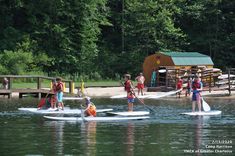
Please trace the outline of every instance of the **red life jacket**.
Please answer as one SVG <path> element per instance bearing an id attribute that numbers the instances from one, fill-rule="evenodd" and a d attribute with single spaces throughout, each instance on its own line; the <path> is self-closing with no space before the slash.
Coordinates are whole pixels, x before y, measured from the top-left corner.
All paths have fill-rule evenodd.
<path id="1" fill-rule="evenodd" d="M 62 93 L 63 89 L 63 83 L 62 82 L 58 82 L 56 86 L 56 91 L 61 91 Z"/>
<path id="2" fill-rule="evenodd" d="M 131 82 L 132 81 L 128 80 L 124 83 L 125 91 L 129 92 L 131 89 Z"/>
<path id="3" fill-rule="evenodd" d="M 199 81 L 195 82 L 195 80 L 192 84 L 192 89 L 194 90 L 202 88 L 201 87 L 201 83 Z"/>
<path id="4" fill-rule="evenodd" d="M 177 84 L 177 89 L 181 89 L 183 84 L 183 80 L 181 79 L 180 79 Z"/>

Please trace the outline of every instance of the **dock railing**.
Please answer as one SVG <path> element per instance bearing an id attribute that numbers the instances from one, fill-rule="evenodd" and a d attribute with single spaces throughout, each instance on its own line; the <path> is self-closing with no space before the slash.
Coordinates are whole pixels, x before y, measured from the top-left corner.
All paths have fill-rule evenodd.
<path id="1" fill-rule="evenodd" d="M 2 90 L 5 90 L 6 93 L 11 94 L 11 92 L 14 92 L 14 90 L 19 90 L 19 88 L 13 88 L 14 79 L 35 79 L 37 85 L 35 90 L 39 90 L 39 91 L 43 89 L 42 86 L 43 79 L 44 80 L 50 80 L 52 84 L 52 82 L 57 78 L 53 77 L 42 76 L 34 75 L 0 75 L 0 79 L 3 80 L 5 78 L 7 78 L 8 82 L 8 86 L 7 89 L 3 89 L 2 88 L 1 94 L 4 95 L 4 91 Z M 74 94 L 74 82 L 72 80 L 68 80 L 62 79 L 62 82 L 64 82 L 64 84 L 68 83 L 68 87 L 65 87 L 69 89 L 68 92 L 70 94 Z M 25 93 L 25 89 L 26 90 L 30 88 L 25 88 L 24 91 Z M 49 85 L 48 88 L 51 88 Z M 32 90 L 32 88 L 29 89 Z M 10 94 L 9 96 L 11 96 Z M 65 91 L 66 93 L 66 90 Z"/>

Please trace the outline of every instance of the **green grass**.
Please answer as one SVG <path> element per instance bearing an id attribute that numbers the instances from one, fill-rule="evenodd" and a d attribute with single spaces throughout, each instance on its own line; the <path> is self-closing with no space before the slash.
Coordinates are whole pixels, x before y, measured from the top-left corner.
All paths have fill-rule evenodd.
<path id="1" fill-rule="evenodd" d="M 36 89 L 37 87 L 37 83 L 35 82 L 28 82 L 30 83 L 24 82 L 13 82 L 12 84 L 12 88 L 15 89 L 28 89 L 28 88 L 32 89 Z M 44 82 L 40 85 L 42 85 L 42 88 L 49 88 L 50 86 L 50 82 Z"/>
<path id="2" fill-rule="evenodd" d="M 85 83 L 85 87 L 110 87 L 117 86 L 121 86 L 120 82 L 118 81 L 111 80 L 107 81 L 93 81 L 83 82 Z M 75 87 L 79 87 L 81 84 L 81 82 L 75 82 Z"/>
<path id="3" fill-rule="evenodd" d="M 121 85 L 119 81 L 111 80 L 107 81 L 103 80 L 104 81 L 95 81 L 83 82 L 85 83 L 85 87 L 106 87 L 121 86 Z M 13 82 L 12 84 L 12 88 L 15 89 L 28 89 L 28 88 L 32 89 L 36 89 L 37 87 L 37 83 L 35 82 Z M 49 88 L 50 86 L 50 81 L 49 81 L 42 82 L 42 88 Z M 78 87 L 80 87 L 81 83 L 82 82 L 75 82 L 75 88 Z M 66 84 L 66 88 L 67 88 L 69 84 L 67 82 Z"/>

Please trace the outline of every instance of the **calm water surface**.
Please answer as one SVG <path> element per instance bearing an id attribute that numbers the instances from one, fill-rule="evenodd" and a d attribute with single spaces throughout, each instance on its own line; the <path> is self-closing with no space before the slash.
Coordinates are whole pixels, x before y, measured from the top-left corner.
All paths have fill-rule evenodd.
<path id="1" fill-rule="evenodd" d="M 16 108 L 23 107 L 35 107 L 39 101 L 35 99 L 7 100 L 0 99 L 0 155 L 73 155 L 104 156 L 133 156 L 178 155 L 235 155 L 235 104 L 234 99 L 214 99 L 210 98 L 206 99 L 213 110 L 221 110 L 223 115 L 208 117 L 196 117 L 179 115 L 179 113 L 191 111 L 190 99 L 173 99 L 153 100 L 144 100 L 147 105 L 156 110 L 148 120 L 121 122 L 94 122 L 80 123 L 72 122 L 50 121 L 43 118 L 42 116 L 19 112 Z M 112 108 L 119 111 L 127 110 L 126 100 L 94 99 L 93 101 L 98 108 Z M 80 106 L 80 102 L 66 101 L 65 105 L 72 108 L 76 108 Z M 146 108 L 141 104 L 135 104 L 135 110 L 143 110 Z"/>

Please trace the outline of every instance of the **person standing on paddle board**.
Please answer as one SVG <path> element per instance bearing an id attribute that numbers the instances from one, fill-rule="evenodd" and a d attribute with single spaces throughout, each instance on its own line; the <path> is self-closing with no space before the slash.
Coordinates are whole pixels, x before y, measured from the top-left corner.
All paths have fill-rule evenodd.
<path id="1" fill-rule="evenodd" d="M 192 112 L 195 112 L 196 103 L 197 103 L 199 112 L 201 112 L 201 97 L 200 93 L 202 90 L 203 86 L 202 82 L 201 82 L 199 77 L 197 75 L 194 79 L 194 81 L 192 83 L 192 93 L 193 91 L 192 100 Z"/>
<path id="2" fill-rule="evenodd" d="M 85 100 L 86 108 L 84 112 L 86 116 L 91 116 L 96 117 L 96 106 L 90 101 L 90 97 L 85 97 Z"/>
<path id="3" fill-rule="evenodd" d="M 56 88 L 56 92 L 57 98 L 58 108 L 64 110 L 63 97 L 63 92 L 64 86 L 62 82 L 62 79 L 58 77 L 57 79 L 56 77 L 56 83 L 57 81 Z"/>
<path id="4" fill-rule="evenodd" d="M 138 84 L 137 82 L 138 94 L 139 95 L 140 91 L 142 96 L 144 95 L 143 91 L 144 87 L 145 77 L 144 78 L 143 73 L 140 73 L 139 76 L 138 76 L 134 79 L 137 80 Z"/>
<path id="5" fill-rule="evenodd" d="M 176 87 L 177 90 L 183 89 L 183 81 L 180 76 L 179 78 L 178 76 L 178 79 Z M 176 92 L 176 96 L 178 94 L 179 99 L 180 98 L 181 92 L 180 90 L 177 94 Z"/>
<path id="6" fill-rule="evenodd" d="M 134 93 L 133 88 L 133 84 L 131 80 L 129 79 L 131 79 L 131 75 L 129 74 L 125 74 L 124 77 L 125 81 L 124 86 L 124 88 L 127 93 L 128 110 L 129 111 L 133 111 L 133 105 L 135 96 Z"/>

